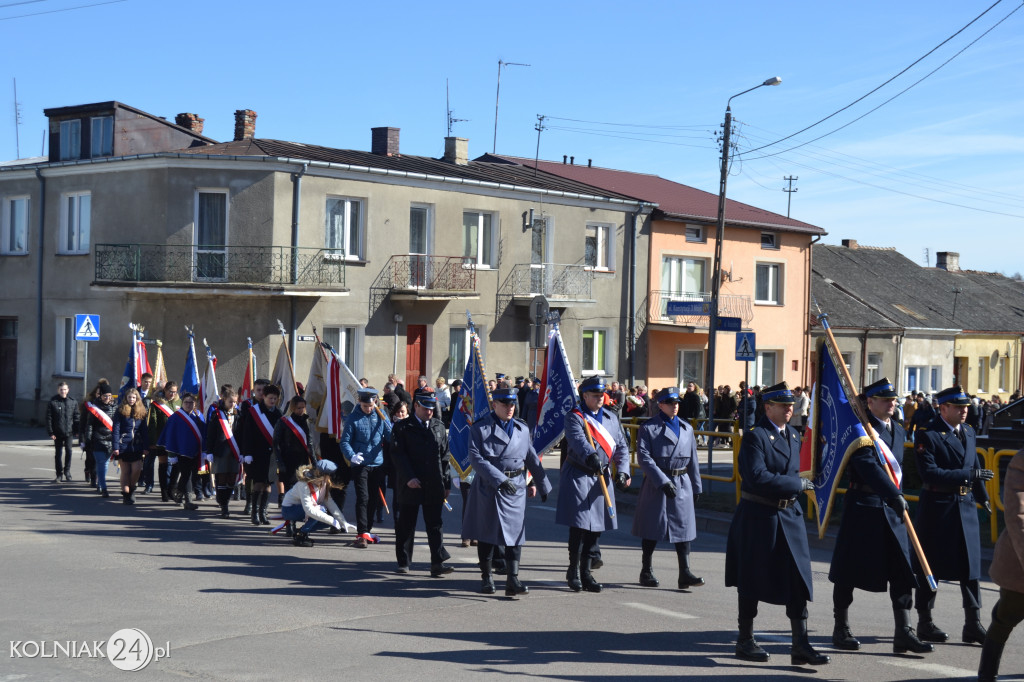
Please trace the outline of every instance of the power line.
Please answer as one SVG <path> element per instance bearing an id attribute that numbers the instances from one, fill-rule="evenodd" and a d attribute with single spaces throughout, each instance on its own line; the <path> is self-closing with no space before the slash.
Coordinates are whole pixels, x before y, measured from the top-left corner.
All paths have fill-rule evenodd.
<path id="1" fill-rule="evenodd" d="M 551 116 L 547 116 L 548 119 L 590 124 L 627 127 L 661 129 L 678 129 L 682 130 L 689 129 L 697 130 L 712 127 L 710 124 L 702 125 L 688 125 L 684 126 L 668 125 L 653 125 L 625 123 L 616 123 L 586 120 Z"/>
<path id="2" fill-rule="evenodd" d="M 845 106 L 814 123 L 796 132 L 775 141 L 752 150 L 748 153 L 769 147 L 794 137 L 816 126 L 846 110 L 868 97 L 898 78 L 972 25 L 1004 0 L 996 0 L 996 2 L 956 32 L 899 72 L 867 93 Z"/>
<path id="3" fill-rule="evenodd" d="M 686 139 L 709 139 L 710 132 L 703 135 L 684 135 L 669 133 L 661 133 L 634 131 L 621 131 L 637 135 L 642 135 L 654 137 L 666 137 Z M 583 128 L 567 126 L 551 126 L 552 129 L 556 129 L 575 132 L 592 132 L 603 133 L 612 132 L 607 130 L 588 128 Z"/>
<path id="4" fill-rule="evenodd" d="M 8 7 L 28 4 L 32 4 L 45 1 L 46 0 L 23 0 L 16 2 L 12 2 L 0 4 L 0 8 L 4 8 Z"/>
<path id="5" fill-rule="evenodd" d="M 663 140 L 654 140 L 609 133 L 589 132 L 584 132 L 576 129 L 553 126 L 546 126 L 545 129 L 560 130 L 568 132 L 575 132 L 581 134 L 638 141 L 658 144 L 689 147 L 703 149 L 709 149 L 712 145 L 699 145 L 674 142 Z"/>
<path id="6" fill-rule="evenodd" d="M 52 10 L 8 17 L 0 17 L 0 21 L 16 19 L 64 12 L 80 9 L 95 7 L 104 5 L 115 4 L 128 1 L 126 0 L 108 0 L 105 2 L 101 2 L 78 6 Z"/>

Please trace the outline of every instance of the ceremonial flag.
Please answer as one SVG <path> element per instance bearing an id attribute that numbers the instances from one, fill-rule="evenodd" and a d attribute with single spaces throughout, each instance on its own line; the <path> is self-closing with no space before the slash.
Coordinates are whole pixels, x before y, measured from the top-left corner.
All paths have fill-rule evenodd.
<path id="1" fill-rule="evenodd" d="M 162 387 L 168 380 L 168 376 L 162 352 L 162 341 L 156 340 L 157 351 L 155 365 L 152 372 L 154 386 Z"/>
<path id="2" fill-rule="evenodd" d="M 184 374 L 179 389 L 180 396 L 186 393 L 191 393 L 197 397 L 197 402 L 201 402 L 200 393 L 200 380 L 194 345 L 194 339 L 193 332 L 190 328 L 186 327 L 188 335 L 188 348 L 186 357 Z"/>
<path id="3" fill-rule="evenodd" d="M 326 352 L 320 341 L 319 337 L 314 328 L 314 336 L 317 340 L 305 388 L 305 397 L 307 404 L 307 412 L 310 416 L 308 423 L 318 429 L 327 394 L 327 377 L 329 361 Z"/>
<path id="4" fill-rule="evenodd" d="M 358 392 L 361 387 L 358 380 L 347 365 L 341 359 L 326 343 L 322 345 L 331 350 L 326 379 L 326 388 L 324 406 L 319 417 L 317 425 L 318 429 L 336 437 L 340 439 L 344 426 L 342 411 L 342 403 L 348 401 L 354 406 L 358 399 Z"/>
<path id="5" fill-rule="evenodd" d="M 129 388 L 138 388 L 141 383 L 141 377 L 143 373 L 152 373 L 150 368 L 143 338 L 143 332 L 142 327 L 134 323 L 129 324 L 132 334 L 132 340 L 127 363 L 122 378 L 118 394 L 119 399 L 123 399 L 125 391 Z"/>
<path id="6" fill-rule="evenodd" d="M 211 349 L 206 342 L 206 339 L 203 339 L 207 357 L 207 365 L 201 381 L 201 385 L 197 399 L 199 410 L 204 416 L 205 421 L 208 417 L 207 413 L 210 408 L 216 404 L 219 399 L 219 390 L 215 373 L 217 360 Z"/>
<path id="7" fill-rule="evenodd" d="M 858 399 L 848 391 L 838 366 L 842 359 L 825 337 L 819 344 L 818 352 L 817 393 L 814 403 L 814 419 L 812 426 L 814 434 L 813 477 L 819 538 L 823 538 L 830 518 L 836 489 L 850 456 L 859 448 L 873 445 L 851 403 Z"/>
<path id="8" fill-rule="evenodd" d="M 295 379 L 287 344 L 282 328 L 282 340 L 276 360 L 271 378 L 271 382 L 277 385 L 281 388 L 281 405 L 285 407 L 290 399 L 296 395 Z"/>
<path id="9" fill-rule="evenodd" d="M 238 401 L 240 402 L 252 398 L 253 394 L 253 385 L 256 378 L 255 367 L 251 338 L 247 338 L 247 360 L 245 374 L 240 388 L 238 394 Z"/>
<path id="10" fill-rule="evenodd" d="M 540 456 L 559 442 L 564 433 L 565 416 L 577 406 L 577 394 L 573 377 L 557 324 L 548 334 L 548 343 L 545 355 L 545 370 L 541 377 L 541 385 L 539 391 L 537 420 L 533 438 L 534 449 Z"/>
<path id="11" fill-rule="evenodd" d="M 459 393 L 453 397 L 452 417 L 449 429 L 449 449 L 456 469 L 461 479 L 465 479 L 471 471 L 471 466 L 468 453 L 469 449 L 470 428 L 475 421 L 486 416 L 491 409 L 479 340 L 475 330 L 471 327 L 471 343 L 470 352 Z"/>
<path id="12" fill-rule="evenodd" d="M 817 384 L 816 382 L 812 388 L 810 399 L 810 408 L 808 417 L 805 424 L 805 430 L 802 438 L 800 454 L 800 472 L 812 472 L 814 459 L 814 446 L 813 433 L 815 432 L 814 425 L 814 419 L 816 412 L 815 408 L 818 394 Z"/>

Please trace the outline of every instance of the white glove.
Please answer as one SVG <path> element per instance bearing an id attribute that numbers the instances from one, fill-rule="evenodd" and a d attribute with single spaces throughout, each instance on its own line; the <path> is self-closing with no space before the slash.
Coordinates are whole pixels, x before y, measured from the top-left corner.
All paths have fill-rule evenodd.
<path id="1" fill-rule="evenodd" d="M 341 529 L 341 522 L 336 518 L 334 518 L 332 524 L 335 529 Z"/>
<path id="2" fill-rule="evenodd" d="M 204 460 L 209 463 L 213 463 L 213 454 L 211 453 L 207 453 L 203 455 Z"/>
<path id="3" fill-rule="evenodd" d="M 179 458 L 175 457 L 169 457 L 167 458 L 167 462 L 170 466 L 171 465 L 177 464 Z"/>
<path id="4" fill-rule="evenodd" d="M 357 453 L 353 455 L 350 461 L 353 466 L 357 466 L 363 463 L 364 457 L 362 453 Z"/>
<path id="5" fill-rule="evenodd" d="M 253 460 L 252 456 L 244 456 L 243 459 L 244 464 L 250 464 L 254 461 Z"/>

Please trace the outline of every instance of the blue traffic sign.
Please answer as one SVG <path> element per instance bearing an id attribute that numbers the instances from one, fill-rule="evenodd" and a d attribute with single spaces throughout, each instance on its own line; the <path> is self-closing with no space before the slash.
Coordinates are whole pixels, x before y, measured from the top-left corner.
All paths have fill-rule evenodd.
<path id="1" fill-rule="evenodd" d="M 741 319 L 734 317 L 718 317 L 718 331 L 729 332 L 740 332 L 742 328 Z"/>
<path id="2" fill-rule="evenodd" d="M 710 315 L 710 302 L 700 301 L 668 301 L 666 305 L 666 316 Z"/>
<path id="3" fill-rule="evenodd" d="M 736 361 L 756 361 L 756 345 L 754 332 L 739 332 L 736 337 Z"/>
<path id="4" fill-rule="evenodd" d="M 98 341 L 100 338 L 100 316 L 95 314 L 75 314 L 75 341 Z"/>

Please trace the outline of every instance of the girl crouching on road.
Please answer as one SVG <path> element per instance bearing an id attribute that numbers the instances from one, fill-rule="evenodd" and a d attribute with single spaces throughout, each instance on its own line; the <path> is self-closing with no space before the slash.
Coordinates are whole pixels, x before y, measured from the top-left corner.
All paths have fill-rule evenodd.
<path id="1" fill-rule="evenodd" d="M 293 542 L 296 546 L 311 547 L 314 541 L 309 538 L 310 533 L 320 528 L 329 527 L 346 531 L 355 530 L 354 526 L 347 523 L 341 511 L 328 494 L 330 489 L 334 486 L 330 476 L 337 471 L 337 465 L 328 460 L 320 460 L 313 466 L 301 466 L 297 472 L 297 481 L 285 494 L 281 509 L 283 519 L 295 523 L 305 521 L 294 533 Z"/>

